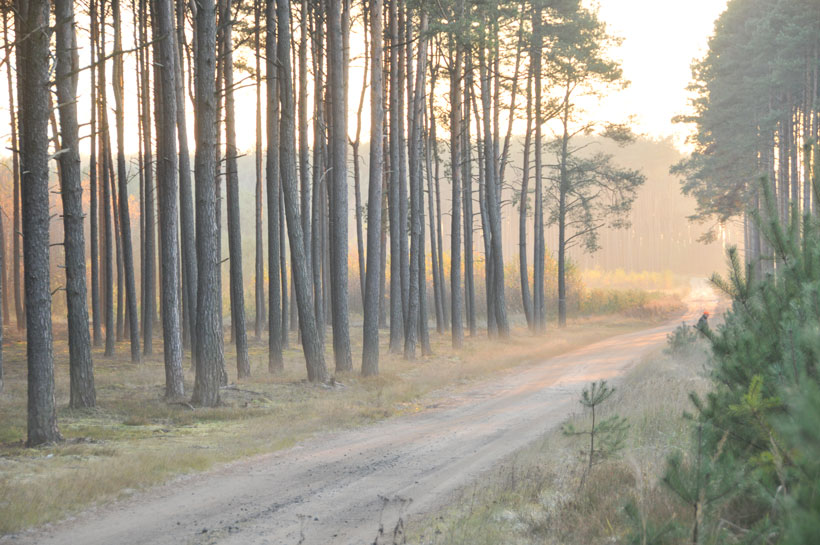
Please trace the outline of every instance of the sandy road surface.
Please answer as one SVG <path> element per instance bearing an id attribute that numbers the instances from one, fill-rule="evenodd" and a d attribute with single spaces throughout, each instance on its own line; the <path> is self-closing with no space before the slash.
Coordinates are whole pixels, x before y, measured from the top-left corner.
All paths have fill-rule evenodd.
<path id="1" fill-rule="evenodd" d="M 660 327 L 611 338 L 480 385 L 452 397 L 430 401 L 429 410 L 354 430 L 317 436 L 293 448 L 235 463 L 211 472 L 175 482 L 41 530 L 5 539 L 1 543 L 57 545 L 178 544 L 283 544 L 372 543 L 377 531 L 384 497 L 413 499 L 404 509 L 405 516 L 431 511 L 456 489 L 467 484 L 508 455 L 563 421 L 577 406 L 578 391 L 591 380 L 616 377 L 647 352 L 659 346 L 679 320 Z M 705 286 L 697 286 L 690 298 L 690 322 L 702 308 L 714 308 L 714 298 Z M 399 503 L 390 503 L 382 516 L 386 527 L 393 528 Z"/>

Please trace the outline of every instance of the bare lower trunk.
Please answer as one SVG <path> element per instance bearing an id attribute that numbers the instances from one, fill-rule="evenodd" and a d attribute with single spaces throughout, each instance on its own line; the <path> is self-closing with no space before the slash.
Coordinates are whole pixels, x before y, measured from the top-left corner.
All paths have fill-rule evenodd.
<path id="1" fill-rule="evenodd" d="M 503 259 L 501 232 L 500 187 L 497 177 L 497 145 L 491 125 L 492 108 L 491 103 L 492 95 L 488 61 L 482 53 L 480 59 L 482 90 L 482 101 L 484 132 L 485 191 L 487 213 L 491 235 L 490 246 L 490 256 L 488 264 L 492 271 L 493 288 L 491 292 L 493 300 L 491 308 L 494 313 L 499 337 L 509 337 L 509 327 L 506 314 Z"/>
<path id="2" fill-rule="evenodd" d="M 267 29 L 266 38 L 266 57 L 267 141 L 266 174 L 268 225 L 269 308 L 269 353 L 268 364 L 269 372 L 276 373 L 284 370 L 282 351 L 282 316 L 280 308 L 280 235 L 279 231 L 280 215 L 279 116 L 278 72 L 276 66 L 276 42 L 275 38 L 276 28 L 275 5 L 274 0 L 267 0 L 265 8 Z"/>
<path id="3" fill-rule="evenodd" d="M 125 291 L 131 350 L 131 361 L 137 364 L 140 360 L 140 350 L 139 321 L 137 315 L 137 304 L 130 213 L 128 199 L 127 178 L 124 145 L 123 71 L 123 63 L 121 37 L 121 24 L 119 0 L 114 0 L 115 53 L 117 53 L 114 64 L 114 93 L 116 109 L 117 153 L 117 174 L 119 190 L 119 214 L 122 254 L 122 261 L 125 283 Z"/>
<path id="4" fill-rule="evenodd" d="M 389 119 L 389 157 L 390 161 L 389 182 L 389 197 L 390 243 L 391 247 L 390 258 L 390 340 L 389 349 L 391 353 L 401 353 L 404 334 L 401 270 L 402 240 L 406 226 L 402 221 L 400 210 L 400 174 L 399 167 L 400 159 L 401 135 L 399 93 L 402 83 L 399 72 L 398 0 L 390 0 L 389 15 L 390 56 Z"/>
<path id="5" fill-rule="evenodd" d="M 100 150 L 102 157 L 101 188 L 101 198 L 104 248 L 103 249 L 103 283 L 105 331 L 105 357 L 113 356 L 115 347 L 115 324 L 113 284 L 114 264 L 113 232 L 112 225 L 111 178 L 109 125 L 107 120 L 106 79 L 105 63 L 102 62 L 99 73 L 100 119 L 100 136 L 102 144 Z M 100 14 L 100 59 L 106 59 L 104 14 Z"/>
<path id="6" fill-rule="evenodd" d="M 329 180 L 332 197 L 332 203 L 329 218 L 333 345 L 336 372 L 346 372 L 352 370 L 352 361 L 349 334 L 348 285 L 348 201 L 347 178 L 347 113 L 346 74 L 343 43 L 341 0 L 329 0 L 328 25 L 328 43 L 329 91 L 331 108 L 330 117 L 330 134 L 331 168 Z"/>
<path id="7" fill-rule="evenodd" d="M 315 278 L 314 273 L 315 262 L 313 255 L 313 224 L 314 218 L 312 210 L 314 205 L 313 201 L 312 182 L 309 160 L 310 156 L 309 142 L 308 105 L 309 78 L 307 61 L 309 45 L 309 29 L 310 12 L 308 0 L 301 0 L 300 43 L 298 54 L 299 72 L 298 123 L 299 143 L 299 171 L 301 191 L 301 205 L 303 233 L 306 253 L 307 267 L 311 275 L 311 281 Z"/>
<path id="8" fill-rule="evenodd" d="M 232 0 L 226 0 L 224 16 L 225 25 L 222 30 L 223 46 L 225 52 L 223 74 L 225 90 L 226 160 L 226 182 L 229 251 L 230 255 L 230 295 L 233 332 L 237 356 L 237 373 L 239 378 L 250 376 L 245 315 L 241 233 L 239 201 L 239 186 L 237 160 L 233 71 L 232 23 L 230 21 L 232 5 Z"/>
<path id="9" fill-rule="evenodd" d="M 217 246 L 219 242 L 217 229 L 216 170 L 216 103 L 215 66 L 216 8 L 213 0 L 198 0 L 195 20 L 196 30 L 195 95 L 196 135 L 195 169 L 196 203 L 196 238 L 198 271 L 197 302 L 197 333 L 196 373 L 193 396 L 193 402 L 205 406 L 216 406 L 220 403 L 219 389 L 224 361 L 224 343 L 219 313 L 220 288 L 218 270 L 219 266 Z"/>
<path id="10" fill-rule="evenodd" d="M 532 71 L 530 71 L 527 81 L 527 123 L 525 135 L 521 190 L 519 200 L 519 267 L 522 299 L 522 303 L 528 327 L 533 329 L 533 317 L 532 300 L 529 286 L 527 256 L 527 226 L 528 192 L 530 161 L 532 115 Z"/>
<path id="11" fill-rule="evenodd" d="M 542 105 L 541 62 L 541 13 L 539 9 L 534 16 L 533 26 L 535 30 L 533 52 L 533 80 L 535 85 L 535 168 L 534 234 L 533 313 L 533 331 L 542 332 L 546 329 L 545 303 L 545 251 L 543 201 L 543 172 L 542 153 L 543 149 L 542 130 L 543 126 Z"/>
<path id="12" fill-rule="evenodd" d="M 264 269 L 263 233 L 262 228 L 263 220 L 262 216 L 263 206 L 262 159 L 262 107 L 261 92 L 262 84 L 260 51 L 261 27 L 261 0 L 254 0 L 254 9 L 255 35 L 254 40 L 256 68 L 255 84 L 256 98 L 255 120 L 256 124 L 255 163 L 256 185 L 255 203 L 256 207 L 255 222 L 255 338 L 260 339 L 265 325 Z"/>
<path id="13" fill-rule="evenodd" d="M 28 37 L 18 44 L 17 71 L 24 94 L 18 95 L 21 124 L 24 128 L 21 139 L 22 177 L 22 220 L 24 255 L 25 300 L 27 329 L 28 412 L 27 447 L 61 440 L 61 436 L 57 428 L 52 340 L 51 293 L 49 282 L 49 232 L 48 143 L 47 126 L 49 114 L 48 98 L 49 90 L 49 35 L 42 30 L 49 25 L 49 2 L 44 0 L 19 0 L 16 4 L 16 29 L 19 35 Z"/>
<path id="14" fill-rule="evenodd" d="M 296 301 L 299 311 L 303 350 L 305 354 L 308 378 L 312 382 L 325 382 L 328 378 L 321 344 L 318 337 L 306 261 L 302 228 L 300 220 L 295 155 L 295 110 L 293 100 L 293 80 L 290 56 L 290 7 L 289 0 L 277 0 L 277 23 L 278 35 L 277 46 L 279 74 L 281 113 L 280 142 L 280 156 L 281 176 L 288 227 L 288 231 L 294 272 L 293 279 L 296 290 Z"/>
<path id="15" fill-rule="evenodd" d="M 15 97 L 12 79 L 11 57 L 12 51 L 12 42 L 8 36 L 8 24 L 7 20 L 9 13 L 4 11 L 4 33 L 8 90 L 12 153 L 13 205 L 13 216 L 11 229 L 12 247 L 13 256 L 12 261 L 13 286 L 16 322 L 17 329 L 22 331 L 25 327 L 25 319 L 21 291 L 21 247 L 20 186 L 20 148 L 18 138 L 19 115 L 15 106 Z M 19 75 L 17 83 L 19 89 L 20 81 Z"/>
<path id="16" fill-rule="evenodd" d="M 69 0 L 57 0 L 55 6 L 57 45 L 56 83 L 59 108 L 62 141 L 61 168 L 61 192 L 65 236 L 64 241 L 66 276 L 66 294 L 68 318 L 70 386 L 70 407 L 75 408 L 95 407 L 96 399 L 88 322 L 84 229 L 83 222 L 81 170 L 76 99 L 77 78 L 76 74 L 77 60 L 74 54 L 76 43 L 73 2 Z M 0 368 L 0 382 L 2 382 L 2 372 Z"/>
<path id="17" fill-rule="evenodd" d="M 472 91 L 472 72 L 468 70 L 464 76 L 465 82 L 462 102 L 463 124 L 461 144 L 462 156 L 463 213 L 464 217 L 464 305 L 471 337 L 477 334 L 475 295 L 473 230 L 474 225 L 472 177 L 470 114 L 470 107 Z"/>
<path id="18" fill-rule="evenodd" d="M 405 16 L 406 6 L 404 2 L 400 2 L 398 8 L 398 31 L 397 38 L 390 47 L 398 50 L 398 62 L 396 87 L 398 92 L 396 116 L 398 143 L 398 156 L 393 168 L 398 170 L 398 185 L 399 189 L 398 200 L 400 232 L 399 230 L 401 294 L 403 321 L 406 347 L 407 324 L 409 316 L 410 265 L 408 232 L 408 193 L 407 140 L 405 136 L 405 90 L 404 83 L 411 81 L 407 74 L 407 67 L 408 57 L 405 49 L 412 46 L 406 34 L 406 25 Z M 413 85 L 408 82 L 408 88 Z"/>
<path id="19" fill-rule="evenodd" d="M 383 143 L 384 112 L 383 53 L 382 41 L 383 31 L 383 9 L 382 0 L 371 0 L 369 7 L 370 11 L 370 31 L 372 38 L 371 73 L 371 122 L 368 205 L 367 254 L 366 276 L 364 295 L 364 313 L 362 374 L 366 376 L 377 375 L 379 370 L 379 309 L 382 272 L 382 254 L 384 250 L 382 240 L 382 214 L 383 160 L 384 156 Z"/>
<path id="20" fill-rule="evenodd" d="M 173 6 L 171 0 L 153 0 L 152 11 L 153 32 L 154 36 L 156 121 L 157 127 L 157 179 L 159 191 L 159 204 L 161 248 L 161 271 L 163 342 L 166 380 L 165 396 L 168 400 L 184 396 L 182 365 L 182 344 L 179 311 L 179 286 L 178 205 L 176 127 L 176 60 L 177 56 Z"/>
<path id="21" fill-rule="evenodd" d="M 156 260 L 155 209 L 156 197 L 153 173 L 153 145 L 151 111 L 148 98 L 150 94 L 149 84 L 150 51 L 146 48 L 142 53 L 143 59 L 141 84 L 144 103 L 142 124 L 143 132 L 144 160 L 143 169 L 145 188 L 145 232 L 143 233 L 144 259 L 142 266 L 143 276 L 142 315 L 143 353 L 150 356 L 153 352 L 153 325 L 156 314 Z M 149 43 L 146 0 L 141 0 L 141 11 L 142 43 Z"/>
<path id="22" fill-rule="evenodd" d="M 455 61 L 451 65 L 450 86 L 451 105 L 450 122 L 451 126 L 450 135 L 452 190 L 451 234 L 451 291 L 452 343 L 454 348 L 460 348 L 463 343 L 463 327 L 461 310 L 462 304 L 461 273 L 461 206 L 462 190 L 461 186 L 462 162 L 461 154 L 462 148 L 463 130 L 461 124 L 462 94 L 462 75 L 461 71 L 463 55 L 461 47 L 456 45 Z M 467 235 L 465 230 L 465 240 Z"/>
<path id="23" fill-rule="evenodd" d="M 184 57 L 183 53 L 184 31 L 184 6 L 177 4 L 177 68 L 175 72 L 177 126 L 179 169 L 180 230 L 184 235 L 181 238 L 181 252 L 183 279 L 183 308 L 187 317 L 187 334 L 183 338 L 183 343 L 189 342 L 193 354 L 196 343 L 196 307 L 197 277 L 195 233 L 190 157 L 188 142 L 187 122 L 185 112 Z"/>

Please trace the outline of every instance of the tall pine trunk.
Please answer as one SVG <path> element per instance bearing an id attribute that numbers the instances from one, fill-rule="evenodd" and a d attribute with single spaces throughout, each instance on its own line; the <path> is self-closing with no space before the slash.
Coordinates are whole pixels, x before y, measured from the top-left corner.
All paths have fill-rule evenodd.
<path id="1" fill-rule="evenodd" d="M 492 288 L 490 292 L 492 299 L 492 305 L 488 305 L 494 314 L 498 335 L 502 337 L 509 337 L 509 327 L 507 319 L 504 292 L 504 274 L 501 232 L 500 185 L 497 179 L 498 172 L 496 159 L 497 155 L 497 146 L 491 121 L 493 112 L 492 104 L 493 100 L 489 62 L 486 51 L 482 47 L 480 54 L 481 87 L 484 134 L 485 195 L 490 235 L 490 256 L 487 262 L 492 272 Z"/>
<path id="2" fill-rule="evenodd" d="M 153 170 L 153 145 L 150 97 L 150 79 L 149 68 L 151 64 L 149 47 L 142 50 L 141 84 L 143 101 L 143 145 L 144 155 L 142 169 L 144 177 L 144 189 L 145 211 L 144 232 L 142 237 L 144 250 L 144 262 L 142 266 L 143 281 L 142 311 L 143 354 L 150 356 L 153 352 L 153 324 L 156 314 L 156 261 L 155 208 L 156 204 Z M 148 44 L 148 18 L 147 0 L 140 0 L 141 7 L 140 11 L 141 43 Z"/>
<path id="3" fill-rule="evenodd" d="M 256 125 L 255 162 L 256 187 L 255 198 L 256 211 L 255 218 L 255 338 L 260 339 L 265 325 L 264 268 L 263 233 L 262 228 L 263 220 L 262 216 L 263 206 L 262 159 L 262 103 L 261 96 L 262 90 L 260 38 L 261 28 L 261 0 L 254 0 L 254 18 L 255 80 L 256 103 L 255 116 Z"/>
<path id="4" fill-rule="evenodd" d="M 270 373 L 278 373 L 284 370 L 282 351 L 282 320 L 280 296 L 280 223 L 281 219 L 280 202 L 279 129 L 279 93 L 278 70 L 276 66 L 276 16 L 275 1 L 267 0 L 265 8 L 266 22 L 266 96 L 267 106 L 266 113 L 267 137 L 266 172 L 268 227 L 269 309 L 269 350 L 268 367 Z"/>
<path id="5" fill-rule="evenodd" d="M 519 268 L 521 288 L 522 303 L 528 327 L 533 329 L 533 314 L 532 299 L 529 285 L 527 255 L 527 215 L 529 199 L 530 154 L 532 139 L 531 135 L 532 123 L 532 71 L 530 69 L 527 80 L 526 127 L 523 155 L 522 180 L 519 201 Z"/>
<path id="6" fill-rule="evenodd" d="M 57 45 L 56 84 L 59 107 L 62 148 L 59 157 L 61 165 L 61 194 L 63 210 L 66 281 L 66 294 L 68 317 L 70 386 L 70 407 L 75 408 L 95 407 L 96 399 L 88 320 L 85 256 L 84 219 L 82 200 L 81 165 L 79 151 L 79 138 L 76 101 L 77 75 L 76 41 L 73 4 L 72 0 L 56 0 L 55 7 Z"/>
<path id="7" fill-rule="evenodd" d="M 362 117 L 367 87 L 368 64 L 365 62 L 362 84 L 356 115 L 356 129 L 355 138 L 352 142 L 352 148 L 354 159 L 354 190 L 355 208 L 354 215 L 356 223 L 357 245 L 357 255 L 359 267 L 359 276 L 361 299 L 364 306 L 365 290 L 365 258 L 363 224 L 363 218 L 364 210 L 361 199 L 361 173 L 359 152 L 361 140 Z M 363 10 L 365 31 L 364 36 L 364 56 L 366 62 L 369 56 L 369 41 L 366 29 L 367 25 L 367 9 Z"/>
<path id="8" fill-rule="evenodd" d="M 112 228 L 111 170 L 110 159 L 110 139 L 108 122 L 106 92 L 107 82 L 105 64 L 106 55 L 105 42 L 105 2 L 101 1 L 100 7 L 99 46 L 100 60 L 99 85 L 100 130 L 102 163 L 101 182 L 101 197 L 103 232 L 103 284 L 105 331 L 105 356 L 109 357 L 114 355 L 115 343 L 115 319 L 113 285 L 114 276 L 114 234 Z"/>
<path id="9" fill-rule="evenodd" d="M 219 275 L 217 212 L 217 156 L 216 135 L 217 131 L 216 60 L 216 7 L 213 0 L 198 0 L 195 16 L 196 39 L 195 58 L 195 129 L 196 139 L 195 162 L 196 222 L 197 265 L 198 269 L 197 302 L 197 322 L 196 371 L 193 396 L 193 402 L 205 406 L 217 406 L 220 400 L 219 389 L 224 363 L 224 344 L 219 304 L 221 295 Z"/>
<path id="10" fill-rule="evenodd" d="M 307 61 L 309 42 L 308 24 L 310 16 L 308 0 L 301 0 L 300 43 L 298 54 L 299 74 L 298 121 L 299 147 L 299 171 L 301 191 L 301 206 L 303 231 L 307 268 L 313 281 L 315 263 L 312 251 L 313 247 L 312 228 L 313 217 L 312 210 L 313 205 L 312 192 L 312 184 L 309 160 L 310 154 L 308 134 L 308 101 L 309 79 Z"/>
<path id="11" fill-rule="evenodd" d="M 308 378 L 311 382 L 324 382 L 328 379 L 321 343 L 318 337 L 307 268 L 302 228 L 300 220 L 296 167 L 295 144 L 295 112 L 293 96 L 293 79 L 290 55 L 290 7 L 289 0 L 277 0 L 277 58 L 279 73 L 281 115 L 280 138 L 280 156 L 281 178 L 294 274 L 293 278 L 299 311 L 303 350 L 305 355 Z"/>
<path id="12" fill-rule="evenodd" d="M 18 138 L 19 115 L 15 105 L 15 97 L 13 85 L 11 64 L 12 42 L 8 36 L 8 12 L 4 11 L 4 34 L 7 74 L 12 153 L 13 213 L 11 230 L 13 262 L 12 269 L 16 324 L 18 330 L 23 330 L 25 326 L 25 320 L 21 290 L 21 240 L 22 236 L 20 210 L 20 148 Z M 18 75 L 18 89 L 20 84 Z"/>
<path id="13" fill-rule="evenodd" d="M 241 232 L 239 201 L 239 186 L 237 160 L 233 66 L 232 19 L 231 20 L 232 0 L 226 0 L 223 14 L 224 26 L 222 30 L 224 57 L 223 75 L 225 90 L 226 160 L 226 182 L 229 251 L 230 257 L 230 298 L 234 340 L 236 345 L 238 378 L 243 378 L 250 375 L 245 317 Z"/>
<path id="14" fill-rule="evenodd" d="M 165 395 L 167 399 L 175 399 L 184 396 L 182 365 L 182 345 L 179 310 L 180 306 L 178 223 L 177 149 L 176 142 L 177 125 L 176 102 L 176 60 L 177 56 L 174 20 L 174 10 L 171 0 L 153 0 L 152 18 L 154 39 L 155 71 L 155 90 L 157 142 L 157 185 L 159 192 L 161 275 L 163 341 L 166 382 Z"/>
<path id="15" fill-rule="evenodd" d="M 456 51 L 454 60 L 451 59 L 450 90 L 451 105 L 450 118 L 450 139 L 452 190 L 451 232 L 451 291 L 452 343 L 454 348 L 459 348 L 463 345 L 462 301 L 461 274 L 461 238 L 462 160 L 461 153 L 463 149 L 462 142 L 464 135 L 461 123 L 462 101 L 462 71 L 463 56 L 462 49 L 458 43 L 457 38 L 453 36 L 451 42 Z M 467 234 L 465 229 L 465 240 Z"/>
<path id="16" fill-rule="evenodd" d="M 362 361 L 362 375 L 367 376 L 377 375 L 379 370 L 379 313 L 382 258 L 383 247 L 381 234 L 382 228 L 382 212 L 383 162 L 384 156 L 383 141 L 384 115 L 383 48 L 382 44 L 383 30 L 383 7 L 382 0 L 371 0 L 369 5 L 370 13 L 370 29 L 372 48 L 370 61 L 371 75 L 370 87 L 371 91 L 369 170 L 367 247 L 367 259 L 364 298 L 363 352 Z"/>
<path id="17" fill-rule="evenodd" d="M 346 74 L 343 44 L 343 30 L 341 8 L 341 0 L 329 0 L 328 21 L 328 50 L 330 113 L 330 133 L 329 137 L 331 156 L 330 172 L 331 204 L 329 218 L 333 345 L 336 372 L 346 372 L 352 370 L 352 362 L 349 331 L 348 284 L 348 201 L 347 178 L 347 113 Z"/>
<path id="18" fill-rule="evenodd" d="M 128 317 L 128 324 L 130 328 L 131 361 L 137 364 L 140 360 L 140 350 L 139 321 L 137 315 L 137 307 L 131 225 L 127 184 L 127 178 L 124 145 L 123 65 L 121 31 L 120 0 L 113 0 L 113 8 L 115 35 L 114 44 L 114 79 L 113 83 L 116 115 L 117 149 L 117 175 L 119 190 L 119 217 L 122 252 L 122 261 L 125 283 L 125 292 Z"/>
<path id="19" fill-rule="evenodd" d="M 542 130 L 544 122 L 542 112 L 542 86 L 541 81 L 542 65 L 541 45 L 542 41 L 541 10 L 536 8 L 533 20 L 534 36 L 534 42 L 532 54 L 533 70 L 533 82 L 535 86 L 535 144 L 534 148 L 535 178 L 534 227 L 534 254 L 533 293 L 534 297 L 532 313 L 533 317 L 533 331 L 542 332 L 546 329 L 545 303 L 545 250 L 543 200 L 543 143 Z"/>
<path id="20" fill-rule="evenodd" d="M 389 157 L 390 161 L 389 180 L 389 196 L 390 246 L 390 338 L 389 349 L 391 353 L 399 353 L 403 350 L 404 327 L 404 309 L 402 291 L 402 247 L 401 242 L 407 224 L 403 224 L 400 209 L 400 163 L 401 131 L 400 90 L 402 83 L 399 72 L 398 0 L 390 0 L 389 17 L 390 50 L 389 121 Z"/>
<path id="21" fill-rule="evenodd" d="M 185 102 L 185 75 L 183 50 L 185 17 L 183 4 L 177 3 L 177 68 L 175 72 L 176 104 L 179 170 L 179 188 L 181 232 L 185 234 L 181 239 L 183 306 L 186 318 L 188 335 L 183 337 L 183 344 L 189 339 L 192 355 L 195 351 L 197 330 L 196 326 L 197 270 L 194 213 L 190 158 Z"/>
<path id="22" fill-rule="evenodd" d="M 568 147 L 570 138 L 569 129 L 569 101 L 571 89 L 569 82 L 566 87 L 563 106 L 562 121 L 563 132 L 561 138 L 561 146 L 559 158 L 559 191 L 558 214 L 558 323 L 560 327 L 566 326 L 566 227 L 567 205 L 567 194 L 569 186 L 569 167 L 568 163 L 569 153 Z"/>
<path id="23" fill-rule="evenodd" d="M 49 35 L 45 30 L 49 24 L 49 2 L 45 0 L 19 0 L 15 3 L 17 35 L 27 37 L 18 43 L 17 72 L 23 94 L 18 95 L 19 112 L 23 129 L 21 133 L 22 217 L 27 345 L 28 398 L 27 407 L 27 447 L 59 441 L 61 437 L 57 427 L 55 399 L 49 258 L 49 171 L 48 167 L 49 69 Z"/>
<path id="24" fill-rule="evenodd" d="M 467 317 L 467 321 L 471 337 L 477 335 L 476 307 L 475 300 L 474 255 L 473 235 L 474 227 L 471 149 L 471 123 L 470 108 L 472 100 L 472 70 L 466 70 L 462 105 L 463 116 L 461 145 L 462 155 L 463 217 L 464 233 L 464 305 Z"/>

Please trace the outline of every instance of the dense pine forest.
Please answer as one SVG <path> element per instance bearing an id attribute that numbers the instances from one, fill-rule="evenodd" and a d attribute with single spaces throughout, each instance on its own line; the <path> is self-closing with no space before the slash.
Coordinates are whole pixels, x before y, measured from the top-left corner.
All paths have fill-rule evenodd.
<path id="1" fill-rule="evenodd" d="M 104 357 L 114 357 L 117 341 L 128 341 L 132 363 L 160 349 L 164 355 L 167 400 L 191 397 L 195 405 L 216 406 L 233 364 L 224 358 L 226 338 L 236 346 L 236 375 L 249 376 L 248 338 L 267 336 L 270 373 L 283 368 L 282 349 L 294 341 L 302 345 L 308 381 L 321 383 L 355 368 L 351 348 L 351 290 L 363 315 L 361 374 L 378 375 L 380 329 L 389 329 L 389 350 L 411 360 L 430 352 L 429 327 L 450 331 L 456 348 L 484 322 L 490 338 L 509 336 L 508 298 L 518 298 L 529 328 L 545 331 L 548 299 L 560 325 L 566 324 L 568 250 L 597 251 L 602 229 L 628 227 L 630 210 L 645 176 L 638 170 L 618 166 L 610 153 L 584 153 L 591 133 L 625 146 L 636 139 L 628 126 L 582 116 L 581 97 L 601 97 L 628 84 L 608 51 L 617 42 L 592 10 L 578 2 L 502 4 L 457 2 L 453 4 L 269 2 L 172 3 L 95 0 L 87 3 L 20 2 L 4 9 L 12 156 L 11 255 L 5 288 L 13 294 L 13 313 L 5 318 L 27 333 L 30 445 L 58 440 L 53 375 L 52 300 L 65 294 L 71 370 L 71 408 L 95 406 L 92 346 L 104 346 Z M 240 197 L 238 133 L 256 133 L 253 153 L 253 209 Z M 505 266 L 518 254 L 518 295 L 508 293 Z M 503 244 L 503 217 L 519 218 L 515 247 Z M 545 260 L 555 258 L 557 294 L 545 294 Z M 183 389 L 183 364 L 190 357 L 195 373 L 193 393 Z M 544 231 L 553 226 L 558 239 L 548 257 Z M 243 259 L 243 239 L 254 241 L 253 260 Z M 64 275 L 50 261 L 65 264 L 64 284 L 51 280 Z M 246 286 L 253 285 L 253 305 L 246 304 Z M 324 344 L 332 346 L 332 361 L 326 361 Z"/>

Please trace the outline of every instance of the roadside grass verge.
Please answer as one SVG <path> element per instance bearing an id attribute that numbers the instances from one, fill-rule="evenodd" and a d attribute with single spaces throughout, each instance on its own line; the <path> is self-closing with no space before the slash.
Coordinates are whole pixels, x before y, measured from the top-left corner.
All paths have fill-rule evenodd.
<path id="1" fill-rule="evenodd" d="M 688 451 L 691 429 L 682 413 L 692 408 L 687 394 L 694 391 L 703 393 L 710 385 L 703 372 L 707 358 L 701 344 L 684 355 L 673 355 L 658 349 L 616 382 L 616 392 L 602 407 L 601 420 L 615 413 L 628 419 L 630 427 L 624 450 L 613 458 L 595 465 L 582 486 L 581 479 L 586 462 L 580 452 L 584 439 L 567 437 L 558 428 L 515 454 L 472 486 L 461 491 L 441 514 L 432 518 L 410 521 L 408 543 L 430 545 L 560 544 L 565 545 L 586 545 L 610 543 L 632 543 L 627 536 L 648 536 L 656 530 L 647 526 L 646 520 L 675 520 L 685 524 L 690 515 L 660 483 L 668 454 L 676 450 Z M 579 403 L 579 412 L 568 420 L 579 427 L 589 426 L 589 415 L 582 413 Z M 631 501 L 636 507 L 641 519 L 632 518 L 625 508 Z"/>
<path id="2" fill-rule="evenodd" d="M 25 343 L 12 338 L 4 348 L 6 387 L 0 398 L 0 535 L 55 521 L 94 505 L 120 498 L 177 476 L 202 471 L 225 462 L 288 447 L 316 433 L 353 427 L 424 408 L 423 396 L 443 396 L 464 385 L 523 364 L 532 363 L 608 337 L 645 328 L 675 316 L 667 316 L 607 316 L 573 320 L 565 330 L 553 330 L 545 337 L 534 337 L 524 328 L 514 328 L 510 339 L 502 342 L 490 341 L 483 332 L 473 338 L 468 336 L 461 351 L 452 350 L 450 334 L 430 333 L 434 355 L 411 362 L 388 354 L 386 343 L 381 346 L 380 376 L 364 379 L 357 372 L 337 377 L 335 386 L 312 386 L 305 381 L 304 359 L 292 334 L 291 349 L 285 350 L 285 372 L 277 376 L 267 373 L 267 340 L 250 339 L 251 378 L 235 381 L 235 348 L 226 342 L 226 365 L 232 383 L 221 391 L 223 405 L 216 408 L 194 408 L 184 403 L 170 404 L 163 401 L 164 377 L 161 342 L 155 342 L 155 356 L 144 357 L 140 365 L 129 363 L 127 342 L 118 343 L 116 358 L 105 358 L 100 350 L 93 350 L 98 407 L 89 411 L 67 409 L 69 386 L 67 342 L 55 341 L 55 371 L 58 424 L 65 442 L 33 449 L 25 448 L 26 420 Z M 354 363 L 360 361 L 361 335 L 352 329 Z M 186 392 L 191 393 L 194 378 L 187 359 L 184 364 Z"/>

